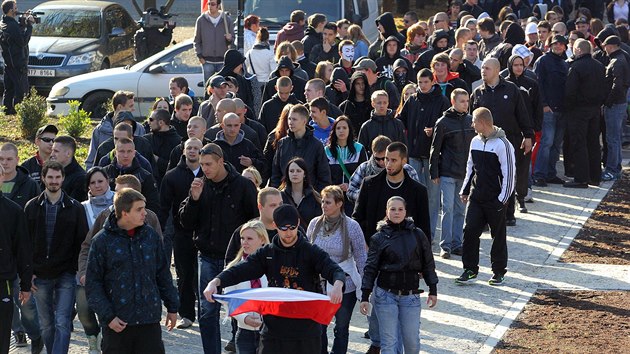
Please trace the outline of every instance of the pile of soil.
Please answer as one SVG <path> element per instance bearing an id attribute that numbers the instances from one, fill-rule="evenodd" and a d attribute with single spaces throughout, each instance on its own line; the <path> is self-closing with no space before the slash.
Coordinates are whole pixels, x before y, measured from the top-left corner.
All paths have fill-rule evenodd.
<path id="1" fill-rule="evenodd" d="M 536 352 L 559 353 L 627 353 L 630 346 L 630 292 L 626 291 L 538 291 L 530 300 L 504 337 L 495 348 L 494 353 L 529 353 Z"/>
<path id="2" fill-rule="evenodd" d="M 630 265 L 630 170 L 626 169 L 622 174 L 622 178 L 617 181 L 587 221 L 570 246 L 560 259 L 561 262 Z"/>

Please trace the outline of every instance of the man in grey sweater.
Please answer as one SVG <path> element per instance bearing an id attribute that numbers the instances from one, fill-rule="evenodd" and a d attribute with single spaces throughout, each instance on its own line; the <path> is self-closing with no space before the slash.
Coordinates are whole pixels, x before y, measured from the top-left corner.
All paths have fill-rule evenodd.
<path id="1" fill-rule="evenodd" d="M 202 66 L 205 83 L 215 73 L 220 71 L 223 66 L 223 61 L 224 55 L 234 38 L 234 32 L 232 24 L 232 19 L 222 11 L 218 10 L 222 0 L 208 0 L 208 10 L 200 15 L 197 19 L 195 25 L 194 48 L 197 56 Z"/>

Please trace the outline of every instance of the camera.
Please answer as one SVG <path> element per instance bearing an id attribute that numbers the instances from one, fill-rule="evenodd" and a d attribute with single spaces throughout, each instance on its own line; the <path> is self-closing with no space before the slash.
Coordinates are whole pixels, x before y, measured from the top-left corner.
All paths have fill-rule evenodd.
<path id="1" fill-rule="evenodd" d="M 34 23 L 37 24 L 41 23 L 41 17 L 38 17 L 44 15 L 44 13 L 42 12 L 33 12 L 29 10 L 30 11 L 24 12 L 19 12 L 17 13 L 18 19 L 19 24 L 22 26 L 26 26 L 27 24 L 27 19 L 29 15 L 33 17 Z"/>
<path id="2" fill-rule="evenodd" d="M 143 14 L 142 18 L 138 23 L 144 28 L 168 28 L 172 29 L 176 27 L 176 22 L 170 18 L 178 15 L 170 14 L 166 13 L 166 7 L 162 6 L 159 11 L 154 8 L 150 8 L 146 10 Z"/>

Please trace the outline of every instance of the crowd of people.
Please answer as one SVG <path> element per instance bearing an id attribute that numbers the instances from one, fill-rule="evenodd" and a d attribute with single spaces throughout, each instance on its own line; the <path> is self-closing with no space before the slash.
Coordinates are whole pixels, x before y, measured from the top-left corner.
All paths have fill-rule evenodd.
<path id="1" fill-rule="evenodd" d="M 611 1 L 602 24 L 603 3 L 577 0 L 574 14 L 572 1 L 450 1 L 447 9 L 422 22 L 414 12 L 404 13 L 404 30 L 397 29 L 393 15 L 385 11 L 376 21 L 380 36 L 371 43 L 358 26 L 345 20 L 330 23 L 325 15 L 294 11 L 271 45 L 269 31 L 255 14 L 245 18 L 245 52 L 235 50 L 231 18 L 220 10 L 221 0 L 209 0 L 208 9 L 196 21 L 194 47 L 204 74 L 205 90 L 195 94 L 184 77 L 173 77 L 144 123 L 134 119 L 134 92 L 115 92 L 110 111 L 93 131 L 85 167 L 76 162 L 77 142 L 53 125 L 42 126 L 35 135 L 36 154 L 20 164 L 18 148 L 10 142 L 0 145 L 0 212 L 7 217 L 0 228 L 0 296 L 0 353 L 7 352 L 11 330 L 18 346 L 26 346 L 30 337 L 32 353 L 67 353 L 74 315 L 78 315 L 88 339 L 90 353 L 164 353 L 160 324 L 164 304 L 168 330 L 189 328 L 198 321 L 204 353 L 221 353 L 220 308 L 211 295 L 238 289 L 281 287 L 329 294 L 332 303 L 342 304 L 336 313 L 331 354 L 347 352 L 350 321 L 357 301 L 361 313 L 368 316 L 370 353 L 420 352 L 420 279 L 427 283 L 429 308 L 437 305 L 437 282 L 432 242 L 439 242 L 441 258 L 461 257 L 463 272 L 455 281 L 467 285 L 479 276 L 479 237 L 488 226 L 492 235 L 490 286 L 504 283 L 508 260 L 506 227 L 516 225 L 516 212 L 527 213 L 533 189 L 559 183 L 567 188 L 585 188 L 621 178 L 621 148 L 626 141 L 630 56 L 627 1 Z M 242 353 L 328 353 L 328 328 L 312 320 L 246 313 L 234 317 L 226 350 Z M 565 179 L 555 169 L 562 152 Z M 171 277 L 171 263 L 176 268 L 176 287 Z"/>

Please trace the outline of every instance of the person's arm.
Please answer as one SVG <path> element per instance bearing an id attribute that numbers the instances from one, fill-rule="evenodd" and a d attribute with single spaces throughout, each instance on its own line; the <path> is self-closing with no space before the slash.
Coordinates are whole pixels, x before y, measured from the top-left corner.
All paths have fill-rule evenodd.
<path id="1" fill-rule="evenodd" d="M 265 248 L 260 248 L 255 252 L 248 256 L 246 260 L 226 269 L 216 276 L 215 279 L 219 279 L 221 288 L 237 284 L 244 281 L 261 278 L 265 274 L 266 266 L 266 255 Z M 200 286 L 204 286 L 204 284 L 200 284 Z"/>
<path id="2" fill-rule="evenodd" d="M 543 103 L 543 107 L 549 107 L 545 92 L 546 86 L 547 75 L 545 68 L 543 56 L 538 59 L 535 63 L 533 69 L 537 76 L 540 90 L 541 99 Z"/>
<path id="3" fill-rule="evenodd" d="M 367 164 L 361 163 L 357 169 L 354 172 L 351 177 L 346 194 L 349 200 L 353 202 L 357 201 L 359 194 L 360 187 L 364 177 L 363 174 Z"/>
<path id="4" fill-rule="evenodd" d="M 29 236 L 26 217 L 26 215 L 20 210 L 15 213 L 16 219 L 11 221 L 15 224 L 15 228 L 10 236 L 13 238 L 12 247 L 13 248 L 12 253 L 16 257 L 18 274 L 20 275 L 20 292 L 31 292 L 31 283 L 33 272 L 33 254 L 31 238 Z"/>
<path id="5" fill-rule="evenodd" d="M 386 92 L 388 93 L 389 101 L 389 108 L 393 110 L 394 111 L 397 109 L 400 102 L 400 95 L 394 83 L 389 80 L 387 80 L 385 86 Z"/>
<path id="6" fill-rule="evenodd" d="M 201 210 L 204 207 L 201 201 L 201 197 L 199 200 L 194 200 L 189 193 L 188 197 L 182 201 L 179 208 L 179 212 L 180 222 L 183 228 L 190 230 L 194 230 L 197 226 L 199 222 L 199 215 Z M 203 198 L 203 191 L 202 196 Z"/>
<path id="7" fill-rule="evenodd" d="M 316 190 L 319 192 L 325 187 L 332 183 L 331 176 L 330 165 L 328 164 L 328 160 L 324 151 L 323 145 L 319 144 L 316 151 L 316 157 L 317 181 L 315 185 Z"/>
<path id="8" fill-rule="evenodd" d="M 379 271 L 378 267 L 382 251 L 381 242 L 382 242 L 380 237 L 372 237 L 372 245 L 368 248 L 367 258 L 363 273 L 361 288 L 362 293 L 362 297 L 361 302 L 365 302 L 369 300 L 369 297 L 372 292 Z"/>
<path id="9" fill-rule="evenodd" d="M 240 238 L 240 233 L 241 227 L 239 226 L 232 234 L 226 250 L 225 258 L 224 259 L 225 266 L 235 259 L 238 252 L 241 247 Z"/>
<path id="10" fill-rule="evenodd" d="M 87 266 L 88 256 L 93 237 L 102 229 L 105 221 L 111 212 L 109 208 L 107 208 L 100 213 L 97 217 L 91 228 L 88 231 L 86 236 L 81 245 L 81 249 L 79 254 L 78 263 L 78 273 L 80 281 L 85 286 L 85 279 Z"/>
<path id="11" fill-rule="evenodd" d="M 439 183 L 439 176 L 440 178 L 439 169 L 439 160 L 444 137 L 444 124 L 440 124 L 442 123 L 439 119 L 434 128 L 433 134 L 433 138 L 431 146 L 429 166 L 430 174 L 431 179 Z"/>
<path id="12" fill-rule="evenodd" d="M 193 42 L 193 47 L 197 56 L 200 60 L 203 60 L 203 55 L 202 30 L 200 23 L 203 19 L 203 14 L 200 15 L 196 21 L 195 26 L 194 33 L 195 31 Z"/>
<path id="13" fill-rule="evenodd" d="M 97 240 L 91 244 L 88 257 L 85 288 L 89 307 L 98 315 L 101 324 L 109 324 L 116 316 L 112 303 L 109 300 L 104 282 L 105 278 L 105 264 L 106 250 L 101 246 L 101 242 Z"/>
<path id="14" fill-rule="evenodd" d="M 466 174 L 462 185 L 462 189 L 459 191 L 460 196 L 465 196 L 466 200 L 470 193 L 471 186 L 474 173 L 474 165 L 473 156 L 472 152 L 476 137 L 472 141 L 469 150 L 466 169 Z"/>
<path id="15" fill-rule="evenodd" d="M 515 112 L 516 118 L 523 137 L 531 139 L 534 138 L 534 132 L 533 128 L 532 119 L 528 113 L 528 110 L 519 89 L 514 85 L 515 92 L 514 97 L 516 103 Z"/>
<path id="16" fill-rule="evenodd" d="M 363 232 L 357 222 L 349 218 L 347 219 L 348 225 L 348 234 L 350 238 L 350 243 L 353 257 L 356 263 L 358 272 L 363 276 L 363 271 L 366 263 L 367 257 L 367 246 Z M 360 288 L 361 284 L 354 284 Z"/>
<path id="17" fill-rule="evenodd" d="M 160 198 L 159 205 L 159 210 L 154 211 L 158 216 L 158 218 L 162 227 L 165 227 L 169 214 L 172 210 L 173 198 L 173 189 L 171 186 L 169 175 L 167 173 L 162 180 L 159 194 Z"/>
<path id="18" fill-rule="evenodd" d="M 173 314 L 178 312 L 179 304 L 178 292 L 173 283 L 169 262 L 168 262 L 162 241 L 157 243 L 156 253 L 155 257 L 157 264 L 155 277 L 160 297 L 163 301 L 168 313 Z M 156 232 L 156 236 L 158 242 L 159 237 Z"/>
<path id="19" fill-rule="evenodd" d="M 276 150 L 274 156 L 272 166 L 271 176 L 269 182 L 269 186 L 277 188 L 281 182 L 283 172 L 282 171 L 282 166 L 280 166 L 281 160 L 281 153 L 282 147 L 279 141 L 276 146 Z"/>
<path id="20" fill-rule="evenodd" d="M 360 187 L 358 197 L 355 203 L 355 207 L 352 216 L 352 218 L 358 222 L 362 229 L 364 233 L 364 237 L 366 238 L 366 243 L 369 247 L 370 242 L 369 237 L 372 236 L 365 233 L 367 229 L 367 210 L 368 192 L 364 182 Z"/>
<path id="21" fill-rule="evenodd" d="M 92 131 L 92 133 L 88 150 L 88 154 L 86 160 L 85 159 L 86 170 L 88 170 L 94 166 L 96 160 L 95 159 L 97 154 L 97 150 L 99 145 L 98 134 L 98 128 L 99 126 Z"/>
<path id="22" fill-rule="evenodd" d="M 500 163 L 502 176 L 503 176 L 501 187 L 501 192 L 498 197 L 498 200 L 505 205 L 508 201 L 514 190 L 515 186 L 515 162 L 514 149 L 511 144 L 505 137 L 500 140 L 504 143 L 496 151 Z"/>
<path id="23" fill-rule="evenodd" d="M 74 264 L 78 266 L 78 260 L 81 249 L 82 244 L 89 230 L 87 219 L 84 206 L 78 202 L 75 210 L 74 217 L 75 218 L 74 225 L 75 225 L 72 236 L 73 236 L 73 252 Z"/>
<path id="24" fill-rule="evenodd" d="M 150 210 L 155 212 L 159 212 L 160 210 L 159 196 L 156 182 L 152 174 L 147 174 L 144 181 L 142 185 L 142 193 L 146 198 L 146 208 Z"/>

